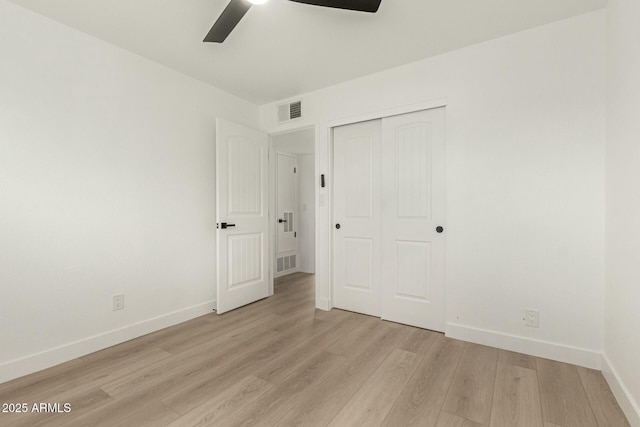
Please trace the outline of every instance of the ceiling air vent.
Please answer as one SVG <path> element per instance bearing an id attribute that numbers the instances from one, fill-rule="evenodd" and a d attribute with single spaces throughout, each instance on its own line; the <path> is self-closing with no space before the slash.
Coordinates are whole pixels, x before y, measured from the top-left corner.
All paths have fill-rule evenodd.
<path id="1" fill-rule="evenodd" d="M 294 102 L 278 106 L 278 122 L 282 123 L 297 119 L 302 118 L 302 105 L 301 101 L 296 101 Z"/>

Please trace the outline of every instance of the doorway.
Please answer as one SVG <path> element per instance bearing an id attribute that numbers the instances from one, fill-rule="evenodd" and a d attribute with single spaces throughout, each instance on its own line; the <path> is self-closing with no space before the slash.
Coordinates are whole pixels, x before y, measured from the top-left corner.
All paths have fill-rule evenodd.
<path id="1" fill-rule="evenodd" d="M 272 247 L 272 265 L 273 277 L 277 279 L 293 274 L 315 274 L 315 127 L 307 128 L 270 135 L 270 166 L 271 172 L 270 199 Z"/>
<path id="2" fill-rule="evenodd" d="M 387 320 L 444 332 L 445 315 L 444 304 L 444 264 L 445 169 L 444 108 L 427 110 L 335 127 L 333 131 L 333 295 L 335 307 L 380 317 Z"/>

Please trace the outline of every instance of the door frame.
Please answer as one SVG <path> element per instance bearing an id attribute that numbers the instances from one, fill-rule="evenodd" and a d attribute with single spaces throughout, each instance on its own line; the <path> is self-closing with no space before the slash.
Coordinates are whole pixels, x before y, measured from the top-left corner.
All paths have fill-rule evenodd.
<path id="1" fill-rule="evenodd" d="M 324 230 L 327 234 L 327 241 L 329 245 L 327 249 L 329 253 L 327 277 L 329 285 L 329 299 L 322 305 L 316 295 L 316 307 L 321 309 L 330 310 L 334 308 L 334 291 L 335 287 L 334 278 L 334 241 L 333 224 L 335 223 L 334 216 L 334 143 L 333 130 L 336 127 L 393 116 L 412 113 L 438 108 L 446 108 L 448 104 L 447 98 L 440 98 L 438 99 L 381 110 L 363 113 L 357 115 L 331 120 L 326 123 L 328 154 L 328 167 L 327 174 L 330 178 L 326 191 L 327 208 L 329 213 L 329 224 L 328 228 Z M 446 289 L 447 285 L 446 268 L 446 253 L 445 255 L 445 275 L 444 279 L 445 293 L 445 314 L 446 312 Z M 447 169 L 445 165 L 445 187 L 447 187 L 448 180 L 446 174 Z M 445 148 L 446 146 L 446 114 L 445 116 Z"/>
<path id="2" fill-rule="evenodd" d="M 276 222 L 275 224 L 277 188 L 276 186 L 277 178 L 276 151 L 274 147 L 274 137 L 282 135 L 311 129 L 314 130 L 314 157 L 316 157 L 315 168 L 314 174 L 316 174 L 317 168 L 317 163 L 318 129 L 315 124 L 311 124 L 275 132 L 268 133 L 268 141 L 269 153 L 268 157 L 269 171 L 269 186 L 268 190 L 269 196 L 268 204 L 269 210 L 269 236 L 271 243 L 269 246 L 269 296 L 274 295 L 274 288 L 275 272 L 273 268 L 276 254 Z M 315 255 L 317 258 L 318 248 L 317 229 L 314 241 L 314 249 Z M 316 185 L 314 196 L 317 201 L 319 191 Z M 316 203 L 316 208 L 314 214 L 317 224 L 318 207 Z"/>

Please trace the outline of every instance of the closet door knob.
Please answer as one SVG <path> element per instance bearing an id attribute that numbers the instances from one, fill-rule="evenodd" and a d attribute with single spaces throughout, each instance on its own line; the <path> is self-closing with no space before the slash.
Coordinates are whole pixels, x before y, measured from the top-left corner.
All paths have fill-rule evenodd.
<path id="1" fill-rule="evenodd" d="M 437 226 L 436 228 L 436 232 L 438 233 L 442 233 L 444 230 L 445 229 L 441 226 Z"/>
<path id="2" fill-rule="evenodd" d="M 335 225 L 336 230 L 337 229 L 340 229 L 341 227 L 341 226 L 339 223 Z"/>

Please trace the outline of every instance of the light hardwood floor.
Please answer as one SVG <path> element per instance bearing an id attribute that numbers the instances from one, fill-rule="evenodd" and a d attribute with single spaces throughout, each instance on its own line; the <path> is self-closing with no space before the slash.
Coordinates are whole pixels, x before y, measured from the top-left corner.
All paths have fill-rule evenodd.
<path id="1" fill-rule="evenodd" d="M 600 372 L 570 365 L 446 338 L 440 334 L 339 310 L 325 312 L 314 309 L 313 275 L 296 274 L 277 280 L 275 296 L 220 316 L 213 313 L 69 362 L 47 370 L 0 385 L 0 403 L 71 403 L 71 413 L 42 413 L 14 414 L 0 413 L 0 426 L 247 426 L 357 426 L 514 427 L 518 426 L 561 427 L 618 427 L 629 426 Z"/>

